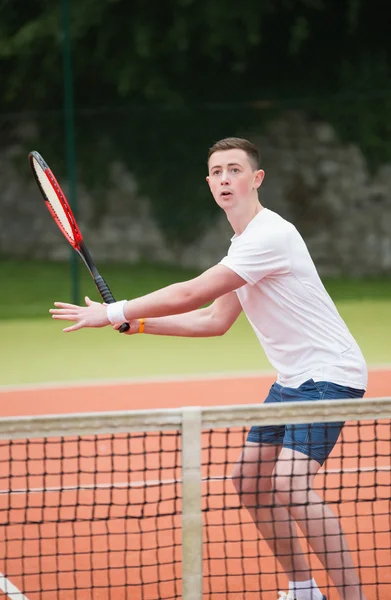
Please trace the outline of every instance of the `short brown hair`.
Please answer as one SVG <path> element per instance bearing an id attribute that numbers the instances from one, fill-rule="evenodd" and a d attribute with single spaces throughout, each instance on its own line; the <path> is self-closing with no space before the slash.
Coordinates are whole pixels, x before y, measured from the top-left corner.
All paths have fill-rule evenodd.
<path id="1" fill-rule="evenodd" d="M 260 169 L 260 158 L 258 150 L 255 145 L 246 139 L 234 137 L 228 137 L 216 142 L 209 150 L 208 157 L 208 162 L 213 153 L 220 151 L 224 151 L 232 149 L 240 149 L 246 152 L 250 162 L 255 170 Z"/>

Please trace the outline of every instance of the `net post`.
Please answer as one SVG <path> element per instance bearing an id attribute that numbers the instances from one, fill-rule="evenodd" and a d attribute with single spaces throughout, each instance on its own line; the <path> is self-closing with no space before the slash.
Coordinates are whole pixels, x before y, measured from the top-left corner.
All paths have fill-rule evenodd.
<path id="1" fill-rule="evenodd" d="M 202 600 L 202 503 L 201 450 L 202 416 L 200 407 L 187 407 L 182 409 L 182 600 Z"/>

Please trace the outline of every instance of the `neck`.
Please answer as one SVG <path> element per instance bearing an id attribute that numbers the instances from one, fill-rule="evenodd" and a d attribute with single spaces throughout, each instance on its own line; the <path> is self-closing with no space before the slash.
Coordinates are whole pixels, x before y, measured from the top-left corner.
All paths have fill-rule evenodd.
<path id="1" fill-rule="evenodd" d="M 247 226 L 252 220 L 264 207 L 260 203 L 258 199 L 256 202 L 244 208 L 237 206 L 233 207 L 230 211 L 226 211 L 227 218 L 230 224 L 236 235 L 240 235 L 245 230 Z"/>

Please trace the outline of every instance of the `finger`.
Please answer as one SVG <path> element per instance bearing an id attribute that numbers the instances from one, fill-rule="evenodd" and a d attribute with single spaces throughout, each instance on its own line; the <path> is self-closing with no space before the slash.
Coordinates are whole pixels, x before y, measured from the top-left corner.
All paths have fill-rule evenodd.
<path id="1" fill-rule="evenodd" d="M 66 333 L 76 331 L 84 327 L 85 325 L 84 321 L 81 321 L 72 326 L 62 329 L 64 330 L 62 331 Z"/>
<path id="2" fill-rule="evenodd" d="M 58 302 L 54 302 L 54 305 L 59 308 L 72 308 L 74 309 L 81 308 L 77 305 L 68 303 Z"/>
<path id="3" fill-rule="evenodd" d="M 80 316 L 75 314 L 71 314 L 67 313 L 68 314 L 53 314 L 52 317 L 53 319 L 58 320 L 78 321 L 80 321 L 81 317 Z"/>
<path id="4" fill-rule="evenodd" d="M 112 326 L 114 330 L 118 330 L 121 326 L 120 324 L 116 324 Z"/>
<path id="5" fill-rule="evenodd" d="M 93 301 L 87 296 L 85 296 L 85 302 L 87 306 L 92 306 L 90 305 L 95 304 L 97 303 Z"/>

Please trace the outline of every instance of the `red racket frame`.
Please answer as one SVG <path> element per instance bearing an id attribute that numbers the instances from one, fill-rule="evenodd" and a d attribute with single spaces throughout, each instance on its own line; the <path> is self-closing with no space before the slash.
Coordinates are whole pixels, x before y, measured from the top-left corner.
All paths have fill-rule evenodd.
<path id="1" fill-rule="evenodd" d="M 29 161 L 34 177 L 44 199 L 47 207 L 54 220 L 64 236 L 78 254 L 88 269 L 103 300 L 108 304 L 114 303 L 116 301 L 107 284 L 99 273 L 85 244 L 80 230 L 70 206 L 56 178 L 44 159 L 36 150 L 29 153 Z M 35 167 L 34 160 L 38 163 L 61 204 L 74 237 L 74 240 L 70 237 L 52 206 L 40 181 Z M 129 329 L 129 323 L 124 323 L 118 331 L 122 333 Z"/>

